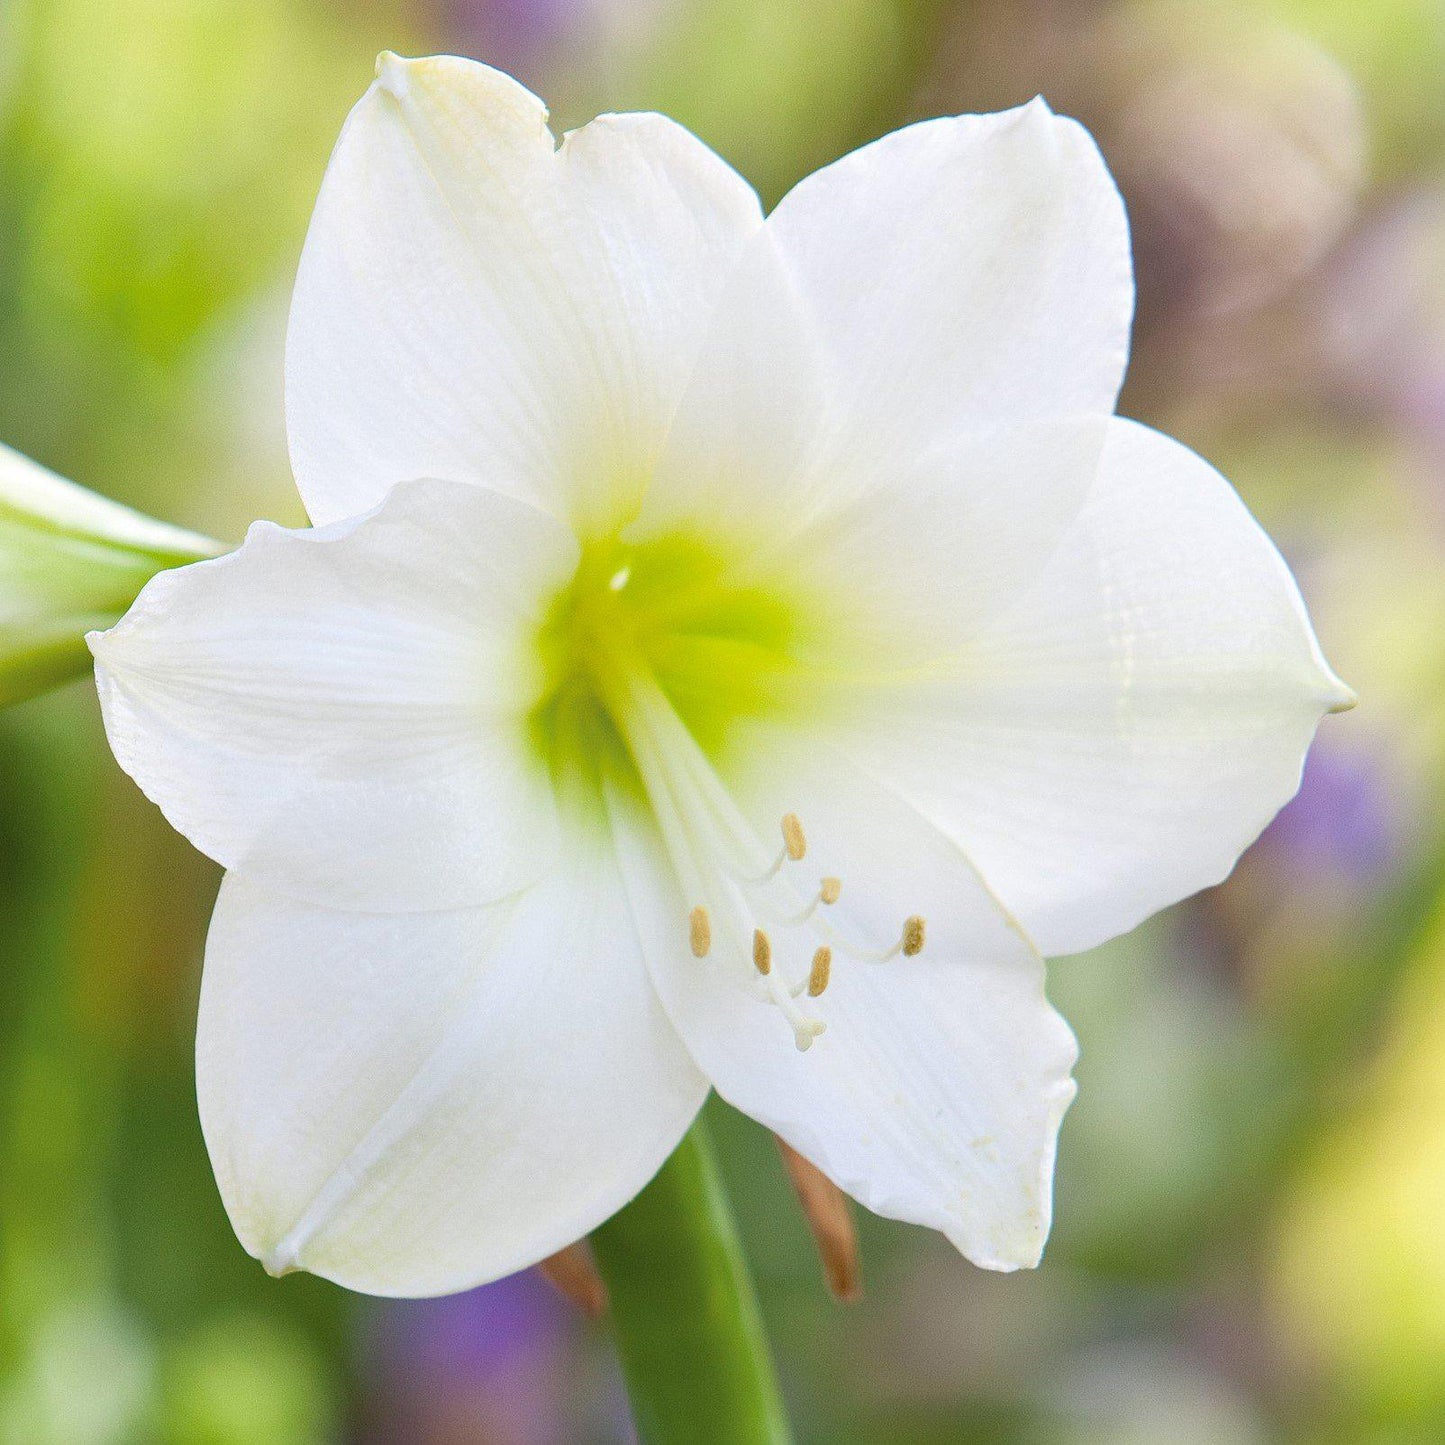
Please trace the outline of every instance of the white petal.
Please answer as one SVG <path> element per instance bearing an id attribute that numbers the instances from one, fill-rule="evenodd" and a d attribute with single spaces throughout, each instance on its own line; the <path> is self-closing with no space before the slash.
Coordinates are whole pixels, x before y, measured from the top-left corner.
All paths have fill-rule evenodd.
<path id="1" fill-rule="evenodd" d="M 300 1267 L 377 1295 L 423 1295 L 460 1290 L 524 1267 L 583 1236 L 644 1186 L 684 1133 L 707 1091 L 651 993 L 613 859 L 599 850 L 520 896 L 478 910 L 399 915 L 336 912 L 288 902 L 231 872 L 222 887 L 208 942 L 198 1034 L 198 1088 L 203 1128 L 224 1201 L 240 1240 L 275 1273 Z"/>
<path id="2" fill-rule="evenodd" d="M 837 491 L 839 477 L 819 473 L 819 436 L 831 409 L 825 360 L 817 329 L 810 320 L 769 230 L 764 227 L 746 247 L 715 310 L 646 494 L 643 510 L 630 535 L 638 540 L 690 527 L 713 539 L 737 538 L 752 545 L 761 534 L 775 539 L 779 529 L 796 530 L 817 503 L 820 490 Z"/>
<path id="3" fill-rule="evenodd" d="M 541 684 L 535 637 L 545 605 L 575 566 L 576 543 L 560 524 L 529 506 L 461 483 L 417 482 L 398 487 L 375 513 L 308 533 L 257 523 L 237 553 L 156 576 L 115 629 L 90 637 L 106 726 L 115 756 L 177 828 L 210 856 L 281 892 L 337 906 L 401 909 L 458 906 L 500 897 L 539 875 L 553 853 L 555 829 L 550 784 L 527 736 L 527 715 Z"/>
<path id="4" fill-rule="evenodd" d="M 1135 423 L 1115 421 L 1094 491 L 1040 582 L 988 627 L 952 680 L 882 694 L 846 744 L 851 753 L 889 780 L 962 845 L 1047 955 L 1083 950 L 1127 930 L 1156 910 L 1226 876 L 1236 859 L 1298 787 L 1303 759 L 1321 715 L 1353 700 L 1322 658 L 1294 581 L 1275 549 L 1222 476 L 1186 448 Z"/>
<path id="5" fill-rule="evenodd" d="M 699 534 L 732 559 L 735 584 L 774 583 L 829 621 L 821 649 L 833 666 L 885 665 L 889 670 L 946 655 L 1042 571 L 1093 484 L 1110 419 L 1099 414 L 978 426 L 914 452 L 898 452 L 865 469 L 859 458 L 830 456 L 822 439 L 833 411 L 822 351 L 767 229 L 749 244 L 713 321 L 629 540 L 639 541 L 672 533 Z"/>
<path id="6" fill-rule="evenodd" d="M 860 658 L 882 645 L 892 667 L 908 657 L 936 657 L 1039 572 L 1069 526 L 1092 483 L 1108 424 L 1102 415 L 986 425 L 863 465 L 860 457 L 830 455 L 823 440 L 833 414 L 824 353 L 767 228 L 750 245 L 724 294 L 664 448 L 640 517 L 629 534 L 635 541 L 673 531 L 695 531 L 739 557 L 749 576 L 786 575 L 786 585 L 807 590 L 833 619 L 835 639 Z"/>
<path id="7" fill-rule="evenodd" d="M 1073 523 L 1093 484 L 1109 423 L 1105 417 L 1088 416 L 981 429 L 937 446 L 917 461 L 899 464 L 849 500 L 843 496 L 794 535 L 775 529 L 789 583 L 821 599 L 830 623 L 832 657 L 888 672 L 951 657 L 1018 593 L 1035 582 Z"/>
<path id="8" fill-rule="evenodd" d="M 1028 417 L 1111 411 L 1124 373 L 1133 297 L 1127 223 L 1117 191 L 1088 132 L 1036 101 L 1016 111 L 927 121 L 888 135 L 807 178 L 786 196 L 766 223 L 792 270 L 834 365 L 845 424 L 837 445 L 842 454 L 869 459 L 916 452 L 919 439 L 940 439 L 971 425 Z"/>
<path id="9" fill-rule="evenodd" d="M 448 56 L 410 62 L 384 55 L 375 84 L 352 112 L 328 169 L 297 278 L 287 355 L 287 418 L 297 481 L 313 521 L 328 521 L 370 507 L 399 479 L 424 475 L 483 482 L 555 506 L 586 507 L 610 487 L 636 490 L 654 459 L 709 316 L 740 246 L 762 223 L 757 199 L 746 183 L 684 129 L 656 115 L 604 116 L 555 145 L 541 101 L 502 73 Z"/>
<path id="10" fill-rule="evenodd" d="M 862 942 L 888 945 L 910 912 L 926 916 L 927 942 L 920 956 L 870 964 L 835 953 L 831 981 L 822 998 L 801 1000 L 828 1030 L 802 1053 L 778 1008 L 751 993 L 751 962 L 718 948 L 699 960 L 687 948 L 687 905 L 650 831 L 615 793 L 624 869 L 653 981 L 677 1030 L 720 1094 L 784 1138 L 863 1204 L 879 1213 L 937 1228 L 978 1265 L 1006 1270 L 1036 1263 L 1048 1232 L 1055 1139 L 1071 1095 L 1075 1040 L 1045 999 L 1043 962 L 990 896 L 960 851 L 899 800 L 822 747 L 794 750 L 760 738 L 746 749 L 752 779 L 739 785 L 747 812 L 771 834 L 785 809 L 797 810 L 809 841 L 807 859 L 787 867 L 810 879 L 831 874 L 843 879 L 843 899 L 827 913 L 830 923 Z M 774 969 L 793 979 L 804 977 L 819 936 L 805 926 L 773 931 Z"/>

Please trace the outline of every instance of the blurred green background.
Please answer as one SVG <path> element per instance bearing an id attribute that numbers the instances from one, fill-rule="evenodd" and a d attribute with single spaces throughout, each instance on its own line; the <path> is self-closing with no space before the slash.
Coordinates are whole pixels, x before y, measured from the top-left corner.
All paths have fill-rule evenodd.
<path id="1" fill-rule="evenodd" d="M 769 1138 L 718 1107 L 715 1122 L 801 1438 L 826 1442 L 1445 1441 L 1445 6 L 1435 0 L 1306 0 L 1176 4 L 1032 0 L 0 0 L 0 437 L 96 490 L 215 536 L 236 538 L 255 516 L 303 521 L 287 472 L 281 407 L 282 340 L 290 282 L 328 149 L 381 49 L 458 51 L 508 67 L 550 99 L 559 128 L 608 109 L 661 108 L 690 126 L 755 181 L 769 205 L 808 170 L 904 121 L 1046 97 L 1093 128 L 1129 201 L 1141 289 L 1134 361 L 1121 410 L 1176 433 L 1223 468 L 1295 565 L 1326 649 L 1363 704 L 1323 728 L 1301 793 L 1225 884 L 1100 952 L 1052 965 L 1052 993 L 1082 1038 L 1081 1094 L 1063 1129 L 1054 1242 L 1037 1274 L 986 1276 L 925 1232 L 864 1218 L 866 1300 L 847 1310 L 831 1303 Z M 0 1443 L 625 1441 L 627 1410 L 606 1340 L 531 1274 L 443 1302 L 370 1302 L 304 1276 L 271 1282 L 234 1242 L 212 1183 L 194 1111 L 191 1046 L 200 952 L 217 872 L 172 833 L 109 759 L 88 683 L 0 714 Z"/>

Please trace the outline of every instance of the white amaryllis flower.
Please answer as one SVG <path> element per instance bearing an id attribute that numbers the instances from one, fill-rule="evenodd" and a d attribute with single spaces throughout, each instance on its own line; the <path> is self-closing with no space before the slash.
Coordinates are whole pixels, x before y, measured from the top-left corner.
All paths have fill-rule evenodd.
<path id="1" fill-rule="evenodd" d="M 1132 279 L 1122 203 L 1088 134 L 1044 106 L 924 122 L 864 148 L 802 182 L 765 221 L 750 187 L 690 134 L 658 115 L 607 115 L 554 143 L 541 102 L 502 73 L 458 59 L 383 60 L 332 157 L 300 269 L 286 361 L 291 451 L 312 531 L 257 524 L 236 553 L 157 576 L 118 626 L 91 638 L 114 753 L 180 830 L 228 869 L 208 940 L 198 1039 L 199 1103 L 217 1178 L 240 1240 L 274 1272 L 302 1267 L 368 1292 L 418 1294 L 458 1289 L 526 1266 L 587 1232 L 642 1188 L 690 1124 L 711 1084 L 875 1211 L 938 1228 L 979 1265 L 1008 1269 L 1038 1260 L 1076 1043 L 1044 998 L 1042 955 L 1082 951 L 1224 874 L 1296 785 L 1316 722 L 1350 697 L 1323 661 L 1289 571 L 1224 480 L 1184 447 L 1111 414 L 1125 365 Z"/>

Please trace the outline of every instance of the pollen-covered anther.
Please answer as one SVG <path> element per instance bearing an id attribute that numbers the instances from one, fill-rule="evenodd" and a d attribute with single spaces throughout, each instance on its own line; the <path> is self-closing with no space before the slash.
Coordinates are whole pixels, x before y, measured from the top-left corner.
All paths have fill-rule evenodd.
<path id="1" fill-rule="evenodd" d="M 905 957 L 914 957 L 921 952 L 925 944 L 926 926 L 924 918 L 918 915 L 911 915 L 904 922 L 901 943 L 901 951 Z"/>
<path id="2" fill-rule="evenodd" d="M 842 881 L 834 876 L 821 879 L 818 891 L 802 909 L 782 921 L 787 925 L 794 926 L 807 922 L 814 914 L 820 905 L 830 906 L 836 903 L 841 895 Z"/>
<path id="3" fill-rule="evenodd" d="M 754 929 L 752 952 L 753 962 L 759 974 L 765 976 L 769 975 L 772 969 L 772 956 L 771 943 L 766 933 L 760 929 Z"/>
<path id="4" fill-rule="evenodd" d="M 870 964 L 888 963 L 900 956 L 914 957 L 924 949 L 926 938 L 926 921 L 921 915 L 911 915 L 905 919 L 899 935 L 889 948 L 877 951 L 858 947 L 856 943 L 832 929 L 828 924 L 822 924 L 835 948 L 846 956 Z"/>
<path id="5" fill-rule="evenodd" d="M 808 996 L 819 997 L 825 992 L 830 979 L 832 952 L 828 946 L 821 946 L 815 951 L 812 961 L 807 988 Z"/>
<path id="6" fill-rule="evenodd" d="M 789 812 L 781 818 L 782 846 L 772 863 L 760 875 L 742 876 L 740 881 L 753 885 L 766 884 L 776 877 L 788 861 L 796 862 L 804 858 L 807 850 L 807 840 L 800 820 L 796 814 Z"/>
<path id="7" fill-rule="evenodd" d="M 692 909 L 689 918 L 689 938 L 691 950 L 695 957 L 702 958 L 707 957 L 711 947 L 711 926 L 709 916 L 705 908 L 698 906 Z"/>

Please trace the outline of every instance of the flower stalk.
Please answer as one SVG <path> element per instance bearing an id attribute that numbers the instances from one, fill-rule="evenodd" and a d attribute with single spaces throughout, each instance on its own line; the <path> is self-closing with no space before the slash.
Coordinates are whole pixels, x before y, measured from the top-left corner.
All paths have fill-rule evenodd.
<path id="1" fill-rule="evenodd" d="M 775 1445 L 792 1439 L 747 1267 L 705 1126 L 699 1118 L 651 1183 L 627 1206 L 591 1235 L 594 1254 L 608 1288 L 617 1344 L 639 1435 L 645 1445 L 701 1445 L 714 1441 L 731 1445 Z"/>

